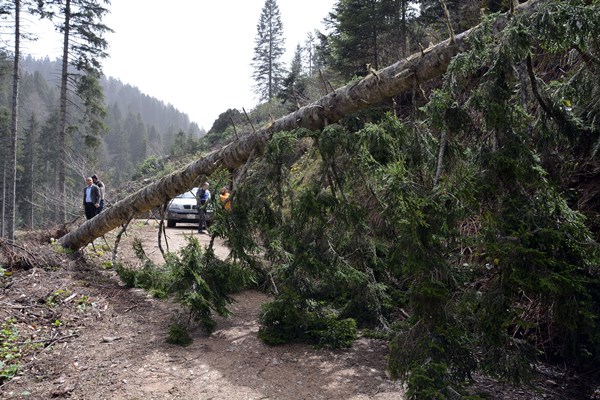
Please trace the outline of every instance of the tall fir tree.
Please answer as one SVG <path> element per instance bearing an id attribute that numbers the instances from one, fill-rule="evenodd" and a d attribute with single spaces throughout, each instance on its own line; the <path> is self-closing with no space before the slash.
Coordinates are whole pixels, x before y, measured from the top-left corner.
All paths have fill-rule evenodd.
<path id="1" fill-rule="evenodd" d="M 37 158 L 37 137 L 39 133 L 39 123 L 36 119 L 35 114 L 32 114 L 26 123 L 23 132 L 23 150 L 20 163 L 23 169 L 23 172 L 19 180 L 19 192 L 23 194 L 19 198 L 19 209 L 23 219 L 24 228 L 30 229 L 34 229 L 35 213 L 35 177 Z"/>
<path id="2" fill-rule="evenodd" d="M 19 90 L 20 72 L 19 63 L 21 55 L 20 49 L 21 41 L 21 0 L 15 0 L 13 13 L 14 17 L 14 42 L 13 65 L 12 95 L 11 110 L 11 119 L 9 157 L 6 179 L 6 189 L 5 212 L 4 216 L 6 229 L 6 238 L 10 240 L 14 240 L 14 236 L 16 209 L 17 150 L 18 136 L 18 122 Z"/>
<path id="3" fill-rule="evenodd" d="M 306 72 L 308 76 L 312 76 L 314 72 L 315 68 L 315 53 L 316 39 L 315 35 L 311 32 L 309 32 L 306 37 L 304 44 L 304 52 L 303 56 L 304 58 L 304 62 L 306 66 Z"/>
<path id="4" fill-rule="evenodd" d="M 366 63 L 370 65 L 377 70 L 381 65 L 381 48 L 378 43 L 385 28 L 382 12 L 381 1 L 377 0 L 340 0 L 336 5 L 334 11 L 329 15 L 328 24 L 332 32 L 328 39 L 331 53 L 330 65 L 348 79 L 354 75 L 363 76 L 367 73 Z"/>
<path id="5" fill-rule="evenodd" d="M 340 0 L 330 14 L 326 22 L 331 33 L 327 36 L 321 36 L 320 54 L 327 59 L 327 64 L 347 79 L 353 76 L 365 76 L 368 72 L 367 63 L 372 68 L 377 69 L 393 63 L 414 51 L 416 46 L 409 43 L 412 36 L 411 22 L 415 19 L 414 11 L 407 0 Z"/>
<path id="6" fill-rule="evenodd" d="M 107 147 L 109 148 L 108 155 L 110 168 L 107 172 L 111 175 L 112 181 L 116 184 L 123 182 L 129 178 L 132 167 L 131 159 L 129 151 L 129 141 L 124 126 L 125 122 L 120 108 L 116 102 L 110 106 L 108 114 L 111 128 L 109 133 L 106 138 Z"/>
<path id="7" fill-rule="evenodd" d="M 62 200 L 55 195 L 57 186 L 58 170 L 60 167 L 57 162 L 56 158 L 60 151 L 56 137 L 56 133 L 59 126 L 59 113 L 56 109 L 45 121 L 41 126 L 37 140 L 38 144 L 36 158 L 37 174 L 34 179 L 36 180 L 35 189 L 35 196 L 37 201 L 43 204 L 41 207 L 39 217 L 36 221 L 36 226 L 41 227 L 47 227 L 52 225 L 56 218 L 55 214 L 63 202 Z"/>
<path id="8" fill-rule="evenodd" d="M 284 77 L 285 71 L 281 58 L 285 51 L 285 39 L 283 35 L 283 26 L 279 9 L 276 0 L 266 0 L 257 25 L 257 35 L 255 41 L 254 55 L 252 64 L 254 69 L 253 78 L 255 82 L 254 90 L 259 96 L 260 100 L 270 100 L 278 94 Z"/>
<path id="9" fill-rule="evenodd" d="M 129 147 L 130 159 L 133 164 L 136 165 L 144 160 L 147 156 L 147 148 L 148 142 L 147 127 L 145 126 L 139 113 L 134 115 L 129 112 L 124 122 L 124 127 L 125 133 L 128 139 Z"/>
<path id="10" fill-rule="evenodd" d="M 27 14 L 29 9 L 32 4 L 30 0 L 15 0 L 0 4 L 0 19 L 7 22 L 2 26 L 11 31 L 13 40 L 10 44 L 11 49 L 2 49 L 2 61 L 0 67 L 0 76 L 11 76 L 9 89 L 7 79 L 5 83 L 8 85 L 1 88 L 2 96 L 0 100 L 10 108 L 11 115 L 9 132 L 7 138 L 4 168 L 2 172 L 3 177 L 2 220 L 2 236 L 13 240 L 17 217 L 17 184 L 19 132 L 20 92 L 22 75 L 21 66 L 21 49 L 23 40 L 31 37 L 22 30 L 23 15 Z"/>
<path id="11" fill-rule="evenodd" d="M 83 137 L 87 144 L 96 144 L 95 137 L 104 127 L 102 120 L 105 115 L 103 94 L 98 84 L 101 74 L 101 59 L 106 58 L 105 50 L 108 44 L 103 35 L 112 30 L 102 23 L 102 19 L 109 10 L 103 6 L 111 4 L 109 0 L 53 0 L 46 3 L 41 3 L 40 12 L 42 16 L 50 18 L 63 36 L 63 53 L 62 57 L 58 139 L 59 146 L 57 190 L 57 195 L 61 200 L 58 210 L 58 222 L 67 222 L 67 165 L 68 133 L 77 121 L 68 121 L 67 106 L 70 102 L 68 96 L 69 89 L 74 90 L 82 103 L 83 109 L 82 127 L 84 128 Z M 69 66 L 74 67 L 75 73 Z"/>
<path id="12" fill-rule="evenodd" d="M 297 45 L 290 67 L 290 70 L 283 82 L 282 88 L 278 94 L 278 97 L 285 103 L 290 103 L 289 112 L 294 111 L 303 105 L 307 99 L 304 93 L 306 89 L 306 84 L 303 73 L 302 54 L 302 49 L 300 45 Z"/>
<path id="13" fill-rule="evenodd" d="M 414 16 L 414 10 L 409 6 L 410 0 L 382 0 L 382 7 L 383 15 L 387 15 L 386 19 L 390 25 L 389 33 L 385 45 L 387 52 L 392 59 L 399 59 L 408 56 L 411 52 L 409 51 L 410 21 Z M 384 60 L 386 64 L 394 62 L 396 60 Z"/>
<path id="14" fill-rule="evenodd" d="M 7 190 L 6 191 L 7 174 L 9 158 L 10 128 L 10 114 L 7 108 L 1 107 L 0 110 L 0 184 L 0 229 L 0 237 L 4 237 L 6 230 L 5 222 Z"/>

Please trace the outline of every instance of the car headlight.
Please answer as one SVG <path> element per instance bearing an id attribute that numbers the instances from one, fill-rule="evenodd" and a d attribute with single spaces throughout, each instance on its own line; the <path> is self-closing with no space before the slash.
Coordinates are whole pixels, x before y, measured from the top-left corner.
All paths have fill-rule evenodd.
<path id="1" fill-rule="evenodd" d="M 178 210 L 182 208 L 181 205 L 177 204 L 170 204 L 168 207 L 169 210 Z"/>

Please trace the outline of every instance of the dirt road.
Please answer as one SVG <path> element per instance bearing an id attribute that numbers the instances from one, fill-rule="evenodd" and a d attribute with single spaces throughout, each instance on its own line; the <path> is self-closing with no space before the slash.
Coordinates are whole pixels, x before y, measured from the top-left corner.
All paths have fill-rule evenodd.
<path id="1" fill-rule="evenodd" d="M 39 399 L 60 398 L 93 400 L 108 399 L 190 399 L 236 400 L 259 399 L 311 399 L 396 400 L 405 398 L 400 384 L 387 379 L 385 372 L 387 347 L 383 341 L 360 338 L 351 349 L 330 351 L 298 344 L 269 347 L 257 339 L 258 324 L 256 317 L 261 305 L 269 298 L 256 290 L 236 294 L 230 319 L 217 318 L 217 330 L 212 336 L 205 336 L 199 329 L 193 332 L 194 343 L 185 348 L 165 343 L 165 339 L 172 317 L 180 310 L 176 304 L 156 299 L 139 290 L 124 288 L 112 270 L 103 271 L 94 266 L 82 269 L 70 263 L 70 267 L 55 271 L 38 269 L 16 272 L 9 293 L 5 290 L 0 297 L 2 304 L 21 304 L 18 317 L 24 322 L 21 331 L 42 329 L 26 318 L 40 317 L 38 324 L 46 323 L 50 346 L 42 347 L 24 362 L 19 376 L 0 387 L 0 399 Z M 157 262 L 161 262 L 162 257 L 156 244 L 157 231 L 154 223 L 139 221 L 131 225 L 121 247 L 123 261 L 135 263 L 130 244 L 134 237 L 142 239 L 147 255 Z M 185 235 L 197 235 L 191 225 L 167 229 L 168 246 L 173 250 L 185 244 Z M 64 294 L 62 311 L 37 308 L 36 302 L 58 291 Z M 67 293 L 75 294 L 71 299 L 86 298 L 85 307 L 68 300 Z M 225 258 L 228 250 L 217 240 L 217 254 Z M 208 243 L 209 235 L 198 235 L 202 243 Z M 6 308 L 0 316 L 4 318 L 14 312 Z"/>

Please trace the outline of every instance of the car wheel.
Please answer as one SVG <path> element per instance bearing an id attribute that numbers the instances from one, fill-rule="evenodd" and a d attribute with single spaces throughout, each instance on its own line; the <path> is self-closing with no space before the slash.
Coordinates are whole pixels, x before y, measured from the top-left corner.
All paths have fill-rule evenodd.
<path id="1" fill-rule="evenodd" d="M 176 226 L 176 221 L 174 220 L 169 220 L 171 219 L 167 220 L 167 227 L 172 228 Z"/>

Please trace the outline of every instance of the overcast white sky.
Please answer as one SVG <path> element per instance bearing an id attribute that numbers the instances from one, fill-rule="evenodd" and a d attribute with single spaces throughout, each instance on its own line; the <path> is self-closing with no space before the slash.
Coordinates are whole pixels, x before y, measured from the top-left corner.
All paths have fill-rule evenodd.
<path id="1" fill-rule="evenodd" d="M 110 55 L 103 63 L 104 74 L 136 87 L 146 94 L 173 105 L 177 109 L 189 115 L 191 120 L 208 131 L 219 114 L 230 108 L 251 110 L 258 102 L 252 90 L 252 60 L 256 34 L 256 28 L 265 0 L 174 0 L 167 2 L 163 0 L 112 0 L 111 13 L 105 17 L 104 23 L 116 32 L 106 36 L 110 44 L 108 51 Z M 324 31 L 322 21 L 333 8 L 336 0 L 278 0 L 288 52 L 284 57 L 284 63 L 289 64 L 297 44 L 303 45 L 308 33 L 317 29 Z M 40 29 L 41 37 L 38 42 L 26 45 L 25 51 L 36 57 L 50 56 L 55 57 L 60 54 L 61 41 Z"/>

